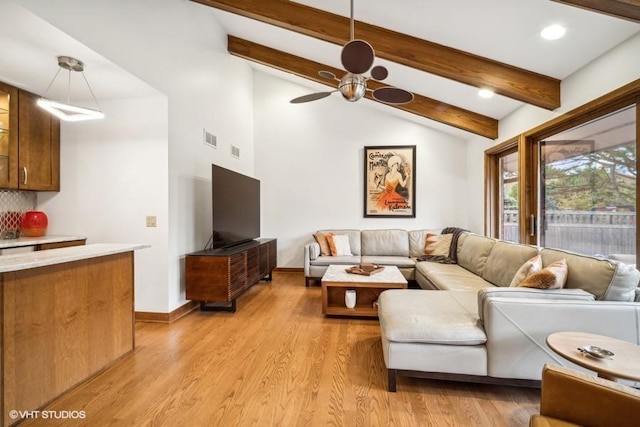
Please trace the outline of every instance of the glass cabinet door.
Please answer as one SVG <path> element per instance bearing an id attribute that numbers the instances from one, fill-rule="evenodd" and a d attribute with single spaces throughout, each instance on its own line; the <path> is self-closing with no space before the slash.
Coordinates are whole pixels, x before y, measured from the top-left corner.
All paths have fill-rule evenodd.
<path id="1" fill-rule="evenodd" d="M 18 147 L 17 132 L 17 89 L 7 85 L 0 83 L 0 188 L 5 188 L 14 189 L 18 187 L 17 164 Z"/>

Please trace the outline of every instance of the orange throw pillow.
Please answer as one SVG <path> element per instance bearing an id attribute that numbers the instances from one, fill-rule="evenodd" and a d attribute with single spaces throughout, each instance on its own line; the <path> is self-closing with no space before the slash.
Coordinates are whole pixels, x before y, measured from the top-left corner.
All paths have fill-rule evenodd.
<path id="1" fill-rule="evenodd" d="M 522 281 L 518 286 L 521 287 L 525 287 L 543 289 L 558 289 L 563 288 L 566 283 L 568 275 L 568 267 L 566 263 L 566 259 L 562 259 L 551 264 L 537 273 L 531 274 Z"/>
<path id="2" fill-rule="evenodd" d="M 328 242 L 327 238 L 328 234 L 320 233 L 316 233 L 312 235 L 318 244 L 319 244 L 320 248 L 320 252 L 322 256 L 330 256 L 331 254 L 331 249 Z"/>

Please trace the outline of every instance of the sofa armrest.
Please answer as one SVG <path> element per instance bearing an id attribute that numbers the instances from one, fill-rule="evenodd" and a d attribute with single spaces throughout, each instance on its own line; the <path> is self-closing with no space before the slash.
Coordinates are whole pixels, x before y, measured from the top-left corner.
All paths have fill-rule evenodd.
<path id="1" fill-rule="evenodd" d="M 585 370 L 565 360 L 550 349 L 546 343 L 546 337 L 553 332 L 570 331 L 595 333 L 635 343 L 640 342 L 640 304 L 631 302 L 563 300 L 544 300 L 529 298 L 490 297 L 485 299 L 482 310 L 484 328 L 487 336 L 488 368 L 489 375 L 508 378 L 539 379 L 544 363 L 551 363 L 568 366 L 581 370 Z"/>
<path id="2" fill-rule="evenodd" d="M 318 258 L 319 257 L 321 252 L 320 250 L 320 246 L 317 242 L 313 242 L 306 245 L 305 246 L 305 258 L 310 260 L 314 260 Z"/>
<path id="3" fill-rule="evenodd" d="M 478 293 L 478 311 L 481 321 L 483 321 L 483 308 L 486 301 L 490 298 L 498 297 L 515 298 L 527 298 L 541 300 L 568 300 L 591 301 L 595 301 L 595 295 L 581 289 L 556 289 L 550 290 L 521 287 L 493 287 L 481 289 Z"/>
<path id="4" fill-rule="evenodd" d="M 542 376 L 540 415 L 580 425 L 605 425 L 625 427 L 638 425 L 638 414 L 640 414 L 640 391 L 617 383 L 558 366 L 550 365 L 545 365 Z"/>
<path id="5" fill-rule="evenodd" d="M 320 255 L 320 245 L 316 242 L 312 242 L 304 246 L 304 269 L 305 277 L 309 277 L 310 273 L 310 261 L 317 259 Z"/>

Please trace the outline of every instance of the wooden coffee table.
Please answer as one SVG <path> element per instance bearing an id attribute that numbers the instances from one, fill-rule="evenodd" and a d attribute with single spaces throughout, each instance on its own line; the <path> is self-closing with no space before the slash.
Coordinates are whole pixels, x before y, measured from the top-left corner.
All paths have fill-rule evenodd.
<path id="1" fill-rule="evenodd" d="M 329 316 L 378 317 L 377 305 L 373 306 L 382 291 L 389 289 L 407 289 L 407 281 L 396 266 L 385 266 L 384 270 L 369 276 L 347 273 L 346 269 L 354 266 L 350 265 L 330 265 L 322 278 L 322 313 Z M 356 306 L 350 309 L 345 306 L 345 292 L 348 288 L 356 291 Z"/>
<path id="2" fill-rule="evenodd" d="M 615 381 L 622 379 L 640 381 L 640 347 L 630 342 L 595 334 L 579 332 L 559 332 L 548 335 L 546 342 L 552 350 L 574 363 L 587 369 L 597 372 L 599 377 Z M 589 345 L 608 350 L 616 354 L 611 358 L 598 358 L 584 354 L 578 349 Z"/>

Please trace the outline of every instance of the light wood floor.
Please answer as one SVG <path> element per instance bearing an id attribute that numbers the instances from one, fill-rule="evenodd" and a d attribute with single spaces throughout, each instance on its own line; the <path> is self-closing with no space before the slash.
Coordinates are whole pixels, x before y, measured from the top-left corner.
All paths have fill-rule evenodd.
<path id="1" fill-rule="evenodd" d="M 85 411 L 85 420 L 48 420 L 44 425 L 141 426 L 486 426 L 526 426 L 531 414 L 539 412 L 539 390 L 513 387 L 471 384 L 399 377 L 397 393 L 388 393 L 377 320 L 365 320 L 326 318 L 321 314 L 321 290 L 319 286 L 305 287 L 302 273 L 275 272 L 273 282 L 257 284 L 238 300 L 238 310 L 235 314 L 195 312 L 171 324 L 136 323 L 136 351 L 100 375 L 58 399 L 45 409 L 59 411 Z M 43 419 L 26 421 L 21 426 L 42 425 Z"/>

